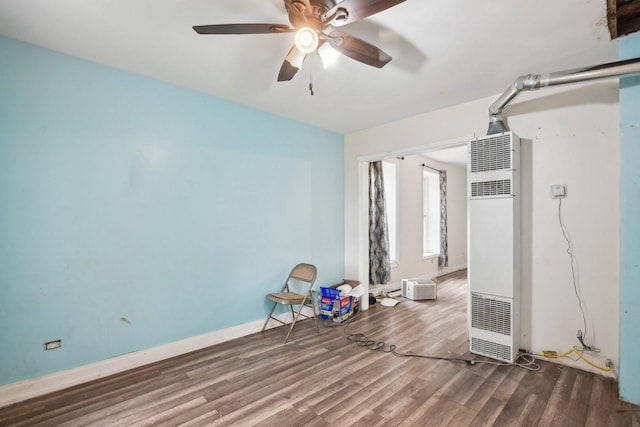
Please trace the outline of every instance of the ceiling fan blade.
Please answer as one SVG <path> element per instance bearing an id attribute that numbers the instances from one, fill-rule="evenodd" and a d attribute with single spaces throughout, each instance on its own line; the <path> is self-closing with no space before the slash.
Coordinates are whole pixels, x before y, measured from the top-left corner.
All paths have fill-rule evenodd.
<path id="1" fill-rule="evenodd" d="M 330 23 L 334 26 L 340 26 L 348 24 L 355 21 L 360 20 L 380 12 L 404 2 L 405 0 L 344 0 L 327 11 L 324 16 L 329 19 L 336 14 L 340 9 L 346 10 L 348 13 L 346 17 L 341 17 L 340 15 Z"/>
<path id="2" fill-rule="evenodd" d="M 193 29 L 199 34 L 252 34 L 281 33 L 292 32 L 296 30 L 284 24 L 222 24 L 218 25 L 207 25 L 193 26 Z"/>
<path id="3" fill-rule="evenodd" d="M 288 81 L 292 79 L 295 75 L 302 67 L 303 62 L 306 56 L 305 54 L 298 50 L 296 46 L 294 45 L 289 52 L 282 65 L 278 76 L 277 81 Z"/>
<path id="4" fill-rule="evenodd" d="M 393 59 L 383 51 L 367 42 L 339 31 L 334 31 L 325 37 L 332 47 L 344 55 L 363 63 L 374 67 L 381 68 Z"/>
<path id="5" fill-rule="evenodd" d="M 278 82 L 286 81 L 290 81 L 295 75 L 299 70 L 299 69 L 293 66 L 287 61 L 285 60 L 282 65 L 277 79 Z"/>

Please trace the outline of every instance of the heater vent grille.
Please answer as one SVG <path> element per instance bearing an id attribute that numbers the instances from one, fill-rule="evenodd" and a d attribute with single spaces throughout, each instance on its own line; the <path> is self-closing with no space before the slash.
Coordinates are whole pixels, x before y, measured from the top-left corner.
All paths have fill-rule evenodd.
<path id="1" fill-rule="evenodd" d="M 470 168 L 472 173 L 510 169 L 512 168 L 511 162 L 512 158 L 511 139 L 509 134 L 504 134 L 471 141 L 470 146 Z"/>
<path id="2" fill-rule="evenodd" d="M 511 302 L 485 298 L 476 294 L 472 294 L 471 320 L 473 329 L 475 328 L 510 336 L 512 331 L 511 324 L 511 314 L 512 306 Z"/>
<path id="3" fill-rule="evenodd" d="M 493 196 L 502 195 L 511 195 L 511 180 L 508 179 L 504 180 L 499 180 L 479 182 L 471 182 L 471 197 Z"/>
<path id="4" fill-rule="evenodd" d="M 497 359 L 506 361 L 511 363 L 511 347 L 501 344 L 484 340 L 477 338 L 473 337 L 471 340 L 471 351 L 476 353 L 481 354 Z"/>

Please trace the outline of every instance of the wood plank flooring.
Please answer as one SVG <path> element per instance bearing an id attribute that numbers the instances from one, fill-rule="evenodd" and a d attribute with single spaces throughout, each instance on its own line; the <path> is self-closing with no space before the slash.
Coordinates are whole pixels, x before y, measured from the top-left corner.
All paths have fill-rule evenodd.
<path id="1" fill-rule="evenodd" d="M 640 426 L 640 408 L 617 400 L 617 385 L 613 380 L 586 372 L 540 361 L 541 370 L 534 372 L 517 367 L 400 357 L 381 351 L 372 351 L 347 340 L 347 333 L 362 333 L 375 342 L 384 341 L 386 350 L 395 343 L 398 352 L 490 360 L 470 355 L 466 338 L 466 278 L 464 274 L 454 274 L 439 282 L 438 301 L 412 301 L 404 299 L 394 308 L 375 306 L 355 318 L 345 331 L 345 327 L 325 327 L 316 335 L 311 321 L 303 321 L 295 327 L 288 344 L 283 345 L 284 329 L 278 328 L 242 338 L 0 409 L 0 426 L 218 426 L 237 425 L 278 426 L 396 426 Z"/>

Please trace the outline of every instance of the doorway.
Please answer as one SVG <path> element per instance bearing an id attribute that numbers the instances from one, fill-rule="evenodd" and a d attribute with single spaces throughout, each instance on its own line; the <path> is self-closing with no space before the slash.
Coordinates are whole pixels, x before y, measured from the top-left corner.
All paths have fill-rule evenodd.
<path id="1" fill-rule="evenodd" d="M 467 176 L 466 168 L 467 158 L 467 138 L 409 149 L 391 154 L 372 156 L 359 159 L 359 250 L 359 266 L 361 282 L 369 284 L 369 251 L 368 166 L 370 162 L 381 160 L 394 163 L 396 172 L 396 256 L 391 271 L 391 278 L 384 290 L 388 291 L 400 288 L 402 279 L 409 279 L 423 277 L 434 277 L 465 269 L 467 262 Z M 439 254 L 429 252 L 427 241 L 430 235 L 424 231 L 428 220 L 425 210 L 425 184 L 423 171 L 427 169 L 423 165 L 447 172 L 447 237 L 449 249 L 449 262 L 443 266 L 438 265 Z"/>

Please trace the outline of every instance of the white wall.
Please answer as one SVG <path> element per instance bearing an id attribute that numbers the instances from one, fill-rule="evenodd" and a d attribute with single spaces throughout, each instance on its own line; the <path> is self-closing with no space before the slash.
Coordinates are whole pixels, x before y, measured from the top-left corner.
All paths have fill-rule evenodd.
<path id="1" fill-rule="evenodd" d="M 548 350 L 563 351 L 576 344 L 576 331 L 583 328 L 582 321 L 572 283 L 569 259 L 558 221 L 558 202 L 549 198 L 549 185 L 554 184 L 568 184 L 568 198 L 563 201 L 563 216 L 573 242 L 578 271 L 578 280 L 588 318 L 588 342 L 602 349 L 599 360 L 609 357 L 617 364 L 618 356 L 619 270 L 619 143 L 618 81 L 606 81 L 522 94 L 505 112 L 511 129 L 522 138 L 522 330 L 522 346 L 535 351 Z M 485 135 L 488 124 L 487 110 L 495 96 L 421 115 L 347 135 L 345 141 L 345 277 L 359 277 L 361 281 L 366 280 L 366 269 L 359 255 L 366 229 L 359 220 L 362 213 L 362 199 L 359 195 L 361 160 L 371 158 L 380 153 L 400 153 L 418 146 L 431 148 L 444 146 L 453 139 L 471 135 Z"/>
<path id="2" fill-rule="evenodd" d="M 466 225 L 467 221 L 466 170 L 450 164 L 442 163 L 426 158 L 421 155 L 406 155 L 403 160 L 397 160 L 398 192 L 398 265 L 391 270 L 391 283 L 400 283 L 401 279 L 443 273 L 466 267 Z M 449 252 L 449 267 L 438 269 L 438 258 L 424 259 L 422 255 L 422 184 L 423 162 L 434 168 L 447 171 L 448 238 Z"/>

